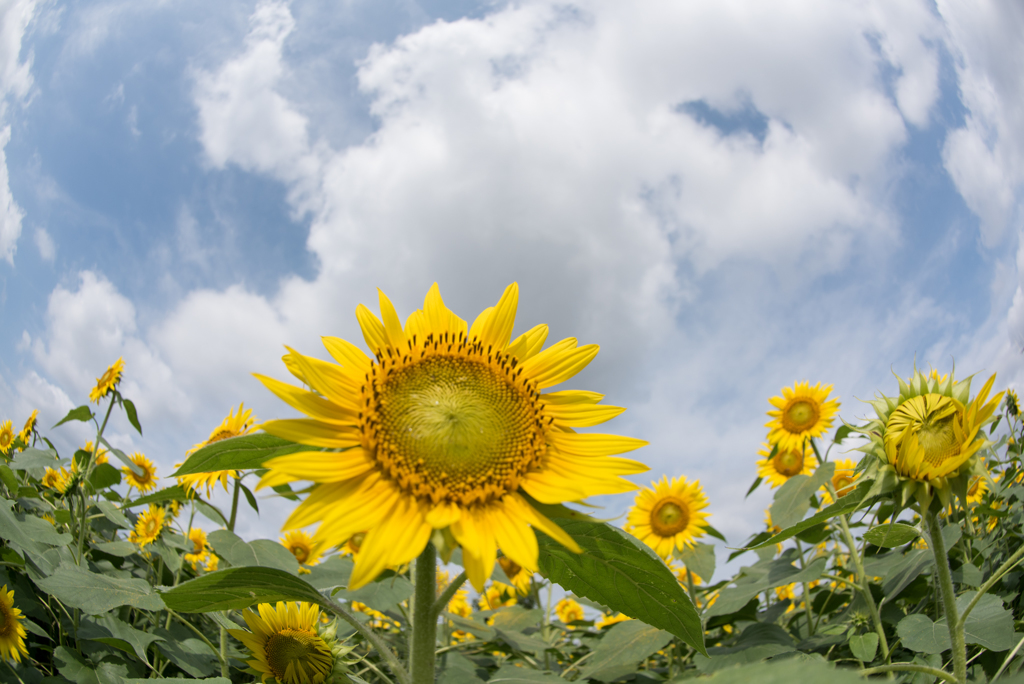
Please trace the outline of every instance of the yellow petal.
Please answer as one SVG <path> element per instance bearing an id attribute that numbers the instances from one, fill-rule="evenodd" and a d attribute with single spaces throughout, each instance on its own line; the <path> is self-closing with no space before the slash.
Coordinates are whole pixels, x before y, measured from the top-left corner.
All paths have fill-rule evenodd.
<path id="1" fill-rule="evenodd" d="M 434 506 L 427 515 L 426 520 L 434 529 L 442 529 L 456 522 L 461 516 L 461 510 L 458 505 L 450 503 L 442 503 Z"/>
<path id="2" fill-rule="evenodd" d="M 272 392 L 286 403 L 309 416 L 326 422 L 351 425 L 355 425 L 358 415 L 356 411 L 352 408 L 340 406 L 316 394 L 301 389 L 269 377 L 258 374 L 252 374 L 259 380 Z"/>
<path id="3" fill-rule="evenodd" d="M 486 307 L 475 319 L 469 330 L 469 336 L 479 338 L 482 331 L 485 325 L 494 311 L 494 307 Z"/>
<path id="4" fill-rule="evenodd" d="M 541 394 L 541 400 L 548 405 L 585 404 L 595 404 L 601 401 L 605 396 L 595 392 L 579 390 L 563 390 L 561 391 Z"/>
<path id="5" fill-rule="evenodd" d="M 541 372 L 532 372 L 530 376 L 538 388 L 544 388 L 557 385 L 573 377 L 589 364 L 599 352 L 599 346 L 591 344 L 580 347 L 561 355 L 557 359 L 553 359 L 548 368 Z"/>
<path id="6" fill-rule="evenodd" d="M 354 375 L 360 374 L 365 375 L 372 364 L 371 359 L 361 350 L 349 341 L 335 337 L 323 336 L 322 342 L 329 353 L 341 366 L 352 370 Z"/>
<path id="7" fill-rule="evenodd" d="M 364 304 L 359 304 L 356 309 L 356 316 L 369 349 L 375 354 L 387 347 L 388 341 L 385 327 L 375 315 Z"/>
<path id="8" fill-rule="evenodd" d="M 256 491 L 260 490 L 267 487 L 274 487 L 293 482 L 299 479 L 278 471 L 268 471 L 260 480 L 257 484 Z"/>
<path id="9" fill-rule="evenodd" d="M 360 548 L 348 585 L 349 590 L 358 589 L 373 580 L 386 566 L 406 563 L 421 553 L 429 540 L 431 529 L 426 523 L 418 503 L 408 498 L 399 498 L 378 525 L 368 530 Z"/>
<path id="10" fill-rule="evenodd" d="M 391 302 L 382 290 L 378 289 L 379 303 L 386 333 L 388 339 L 391 347 L 403 354 L 408 350 L 405 333 L 400 320 Z"/>
<path id="11" fill-rule="evenodd" d="M 547 337 L 549 332 L 549 327 L 545 324 L 540 324 L 515 339 L 508 347 L 506 351 L 521 362 L 533 357 L 540 352 Z"/>
<path id="12" fill-rule="evenodd" d="M 424 301 L 423 312 L 430 330 L 435 332 L 435 339 L 445 333 L 455 333 L 459 332 L 451 327 L 453 313 L 446 307 L 440 294 L 438 285 L 435 281 L 428 291 Z"/>
<path id="13" fill-rule="evenodd" d="M 460 519 L 451 525 L 451 532 L 463 548 L 464 566 L 472 584 L 480 592 L 483 588 L 484 582 L 490 577 L 497 555 L 497 549 L 492 527 L 486 524 L 484 509 L 464 510 Z"/>
<path id="14" fill-rule="evenodd" d="M 361 382 L 353 377 L 340 366 L 300 354 L 291 349 L 291 360 L 298 366 L 306 383 L 313 389 L 339 405 L 358 410 L 358 397 L 360 392 Z"/>
<path id="15" fill-rule="evenodd" d="M 513 509 L 516 516 L 524 518 L 534 527 L 540 530 L 570 550 L 576 553 L 582 553 L 582 549 L 562 528 L 535 509 L 519 496 L 513 494 L 505 498 L 508 500 L 506 505 Z"/>
<path id="16" fill-rule="evenodd" d="M 338 482 L 359 476 L 374 467 L 373 461 L 366 457 L 362 448 L 354 448 L 340 453 L 313 453 L 307 452 L 274 458 L 264 463 L 264 467 L 287 474 L 295 479 L 323 483 Z"/>
<path id="17" fill-rule="evenodd" d="M 561 405 L 549 405 L 544 407 L 544 414 L 555 419 L 564 425 L 575 427 L 589 427 L 603 423 L 621 414 L 626 408 L 607 405 L 565 404 Z"/>
<path id="18" fill-rule="evenodd" d="M 521 514 L 520 508 L 513 503 L 508 503 L 512 497 L 507 495 L 503 500 L 493 507 L 490 516 L 490 522 L 494 529 L 497 543 L 503 553 L 516 563 L 534 573 L 537 569 L 538 546 L 535 534 Z"/>
<path id="19" fill-rule="evenodd" d="M 592 433 L 581 434 L 558 432 L 552 432 L 547 435 L 549 443 L 563 453 L 587 456 L 599 456 L 625 453 L 643 447 L 649 443 L 644 440 L 616 435 Z"/>
<path id="20" fill-rule="evenodd" d="M 268 421 L 260 425 L 262 429 L 269 434 L 291 441 L 307 445 L 328 448 L 346 448 L 361 445 L 362 438 L 357 427 L 342 427 L 334 424 L 330 424 L 311 419 L 285 419 Z"/>
<path id="21" fill-rule="evenodd" d="M 501 298 L 491 314 L 481 328 L 478 335 L 484 348 L 492 347 L 496 350 L 503 349 L 508 346 L 516 317 L 518 298 L 518 284 L 514 282 L 505 289 Z"/>
<path id="22" fill-rule="evenodd" d="M 431 330 L 428 326 L 426 316 L 422 310 L 415 310 L 407 317 L 404 329 L 407 339 L 414 339 L 422 342 L 426 336 Z"/>

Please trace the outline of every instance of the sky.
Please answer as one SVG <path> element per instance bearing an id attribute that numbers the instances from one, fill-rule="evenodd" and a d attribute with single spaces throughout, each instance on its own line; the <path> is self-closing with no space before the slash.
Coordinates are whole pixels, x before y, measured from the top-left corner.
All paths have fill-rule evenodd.
<path id="1" fill-rule="evenodd" d="M 603 428 L 651 442 L 634 456 L 651 466 L 638 485 L 666 475 L 699 479 L 710 500 L 711 521 L 736 547 L 761 526 L 771 495 L 766 486 L 747 498 L 772 396 L 799 380 L 832 385 L 844 420 L 855 423 L 870 412 L 867 400 L 918 368 L 997 375 L 998 388 L 1024 385 L 1024 298 L 1020 233 L 1024 210 L 1024 5 L 992 1 L 788 0 L 521 1 L 417 0 L 104 1 L 0 0 L 0 417 L 20 426 L 32 409 L 63 455 L 91 437 L 82 423 L 47 429 L 81 403 L 109 363 L 125 358 L 123 394 L 137 404 L 144 436 L 117 418 L 108 430 L 110 442 L 128 452 L 143 451 L 165 475 L 241 401 L 261 420 L 292 415 L 251 373 L 286 379 L 283 344 L 324 359 L 323 334 L 362 341 L 353 313 L 360 302 L 376 310 L 380 287 L 403 316 L 418 308 L 435 280 L 449 307 L 470 321 L 515 280 L 521 289 L 516 333 L 547 322 L 553 341 L 570 336 L 602 346 L 600 355 L 566 387 L 598 391 L 627 412 Z M 291 503 L 263 498 L 260 518 L 246 513 L 238 528 L 245 536 L 275 538 Z M 594 500 L 611 519 L 630 507 L 631 494 Z"/>

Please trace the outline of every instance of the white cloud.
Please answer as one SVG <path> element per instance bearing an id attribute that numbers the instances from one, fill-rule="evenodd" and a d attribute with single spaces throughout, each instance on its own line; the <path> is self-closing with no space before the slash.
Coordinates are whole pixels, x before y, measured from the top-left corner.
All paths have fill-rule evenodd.
<path id="1" fill-rule="evenodd" d="M 34 234 L 35 242 L 41 258 L 45 261 L 53 262 L 56 252 L 56 246 L 53 239 L 47 231 L 42 227 L 37 227 Z"/>
<path id="2" fill-rule="evenodd" d="M 6 160 L 5 148 L 10 139 L 11 127 L 6 125 L 0 131 L 0 256 L 13 265 L 13 258 L 21 232 L 24 212 L 15 200 L 10 190 L 9 175 Z"/>

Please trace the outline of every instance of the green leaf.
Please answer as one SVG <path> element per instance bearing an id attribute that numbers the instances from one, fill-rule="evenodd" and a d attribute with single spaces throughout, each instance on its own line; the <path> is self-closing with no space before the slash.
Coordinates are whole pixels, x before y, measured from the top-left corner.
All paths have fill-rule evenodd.
<path id="1" fill-rule="evenodd" d="M 264 433 L 257 433 L 222 440 L 209 445 L 192 454 L 171 477 L 179 477 L 185 475 L 226 470 L 246 470 L 260 468 L 266 460 L 277 457 L 307 451 L 321 451 L 320 447 L 314 447 L 298 444 Z"/>
<path id="2" fill-rule="evenodd" d="M 47 551 L 49 547 L 64 546 L 72 541 L 71 535 L 64 533 L 58 533 L 50 523 L 40 518 L 22 513 L 17 514 L 13 513 L 12 509 L 14 502 L 8 499 L 0 499 L 0 537 L 22 550 L 30 553 L 41 554 Z"/>
<path id="3" fill-rule="evenodd" d="M 727 543 L 726 537 L 719 531 L 715 528 L 709 524 L 705 524 L 704 530 L 708 535 Z"/>
<path id="4" fill-rule="evenodd" d="M 774 643 L 764 643 L 740 649 L 710 649 L 711 659 L 705 658 L 699 655 L 695 656 L 694 661 L 699 671 L 708 674 L 723 670 L 732 670 L 735 666 L 753 663 L 759 663 L 764 660 L 785 653 L 789 653 L 795 650 L 793 646 Z"/>
<path id="5" fill-rule="evenodd" d="M 752 494 L 759 486 L 763 481 L 763 477 L 758 476 L 754 481 L 750 488 L 748 490 L 744 498 L 748 498 L 750 494 Z"/>
<path id="6" fill-rule="evenodd" d="M 377 610 L 383 612 L 394 609 L 398 604 L 412 596 L 414 590 L 411 582 L 403 576 L 394 575 L 377 580 L 352 592 L 339 592 L 339 596 L 343 597 L 349 601 L 357 601 Z"/>
<path id="7" fill-rule="evenodd" d="M 598 602 L 620 612 L 672 633 L 702 653 L 706 653 L 703 640 L 703 630 L 698 613 L 672 573 L 650 548 L 630 535 L 606 523 L 569 520 L 560 520 L 559 524 L 579 545 L 584 553 L 576 554 L 542 533 L 538 532 L 539 552 L 538 566 L 542 575 L 576 594 Z"/>
<path id="8" fill-rule="evenodd" d="M 819 578 L 825 572 L 826 558 L 818 558 L 803 569 L 798 568 L 791 563 L 792 556 L 784 555 L 778 559 L 761 561 L 753 566 L 741 568 L 741 573 L 734 581 L 736 586 L 722 589 L 717 601 L 705 611 L 705 618 L 733 613 L 741 609 L 753 598 L 763 591 L 777 587 L 802 582 L 809 582 Z"/>
<path id="9" fill-rule="evenodd" d="M 85 613 L 99 615 L 120 606 L 126 605 L 145 610 L 160 610 L 164 608 L 164 604 L 148 583 L 140 579 L 121 579 L 95 573 L 78 566 L 62 564 L 52 575 L 36 582 L 39 587 L 51 594 L 70 607 L 81 609 Z"/>
<path id="10" fill-rule="evenodd" d="M 93 668 L 84 657 L 60 645 L 53 652 L 58 671 L 65 678 L 76 684 L 121 684 L 125 681 L 122 677 L 127 674 L 127 667 L 121 664 L 106 662 L 101 662 L 97 667 Z"/>
<path id="11" fill-rule="evenodd" d="M 849 646 L 854 657 L 865 663 L 869 663 L 874 660 L 879 641 L 878 635 L 874 633 L 869 633 L 861 635 L 849 637 Z"/>
<path id="12" fill-rule="evenodd" d="M 760 684 L 792 684 L 796 682 L 803 684 L 863 684 L 864 680 L 855 670 L 836 668 L 833 664 L 818 660 L 796 656 L 767 663 L 757 663 L 723 669 L 717 672 L 708 680 L 710 684 L 749 684 L 753 682 Z"/>
<path id="13" fill-rule="evenodd" d="M 712 544 L 696 543 L 691 547 L 687 547 L 680 551 L 675 551 L 674 556 L 685 564 L 686 568 L 700 577 L 706 585 L 710 583 L 716 567 L 715 548 Z"/>
<path id="14" fill-rule="evenodd" d="M 948 630 L 945 624 L 934 623 L 928 616 L 921 614 L 912 614 L 902 619 L 897 626 L 897 632 L 905 648 L 920 653 L 938 654 L 950 649 L 950 640 Z"/>
<path id="15" fill-rule="evenodd" d="M 120 620 L 112 615 L 106 615 L 94 618 L 86 618 L 82 623 L 78 632 L 78 638 L 104 643 L 115 648 L 137 655 L 139 659 L 148 663 L 147 651 L 150 644 L 162 640 L 162 637 L 138 630 Z"/>
<path id="16" fill-rule="evenodd" d="M 94 492 L 119 484 L 122 479 L 122 475 L 120 471 L 107 463 L 96 465 L 89 477 L 89 482 Z"/>
<path id="17" fill-rule="evenodd" d="M 66 416 L 52 427 L 55 428 L 69 421 L 74 420 L 83 422 L 87 422 L 94 417 L 89 405 L 83 405 L 71 410 Z"/>
<path id="18" fill-rule="evenodd" d="M 116 505 L 109 501 L 102 499 L 98 499 L 95 504 L 107 519 L 124 529 L 132 529 L 134 526 Z"/>
<path id="19" fill-rule="evenodd" d="M 501 608 L 494 613 L 489 620 L 492 626 L 508 631 L 517 631 L 521 632 L 531 627 L 536 627 L 541 620 L 543 613 L 540 609 L 528 610 L 516 605 Z"/>
<path id="20" fill-rule="evenodd" d="M 142 429 L 138 419 L 135 404 L 130 400 L 122 397 L 122 403 L 125 409 L 129 421 L 136 430 L 142 435 Z"/>
<path id="21" fill-rule="evenodd" d="M 513 649 L 517 651 L 537 654 L 541 654 L 550 647 L 547 643 L 535 637 L 526 635 L 521 632 L 502 628 L 495 626 L 494 628 L 499 639 L 507 644 Z"/>
<path id="22" fill-rule="evenodd" d="M 790 527 L 801 521 L 810 506 L 811 497 L 827 482 L 832 478 L 835 468 L 835 463 L 827 462 L 820 466 L 810 475 L 796 475 L 788 479 L 779 489 L 774 498 L 770 513 L 773 523 L 783 529 Z"/>
<path id="23" fill-rule="evenodd" d="M 196 637 L 194 633 L 174 621 L 169 629 L 157 628 L 154 632 L 163 639 L 156 646 L 170 661 L 193 677 L 204 677 L 213 674 L 219 670 L 217 655 L 208 645 Z M 209 613 L 210 617 L 219 616 L 219 613 Z M 177 680 L 177 684 L 181 684 L 181 680 Z M 143 680 L 148 683 L 153 680 Z"/>
<path id="24" fill-rule="evenodd" d="M 964 635 L 966 643 L 979 645 L 996 652 L 1004 651 L 1015 645 L 1014 630 L 1012 613 L 1004 608 L 1001 598 L 987 593 L 981 599 L 966 619 L 964 625 Z M 925 615 L 915 614 L 905 617 L 897 626 L 897 632 L 907 648 L 921 653 L 938 654 L 950 649 L 950 639 L 945 616 L 935 623 Z M 970 591 L 957 597 L 957 611 L 959 615 L 978 592 Z"/>
<path id="25" fill-rule="evenodd" d="M 893 522 L 874 527 L 864 534 L 863 538 L 867 542 L 883 548 L 894 548 L 911 542 L 919 536 L 919 532 L 916 527 L 906 524 Z"/>
<path id="26" fill-rule="evenodd" d="M 311 573 L 303 577 L 306 581 L 320 591 L 329 591 L 336 588 L 347 586 L 354 563 L 350 558 L 340 556 L 333 556 L 310 568 Z"/>
<path id="27" fill-rule="evenodd" d="M 297 577 L 282 570 L 265 567 L 234 567 L 213 572 L 183 583 L 162 593 L 163 602 L 172 610 L 184 613 L 197 613 L 228 610 L 240 610 L 258 603 L 270 603 L 293 600 L 310 602 L 324 605 L 326 599 L 316 589 Z"/>
<path id="28" fill-rule="evenodd" d="M 99 442 L 107 448 L 110 454 L 112 454 L 122 462 L 130 470 L 135 474 L 140 476 L 143 475 L 142 467 L 132 461 L 124 452 L 117 448 L 112 446 L 104 437 L 100 437 Z"/>
<path id="29" fill-rule="evenodd" d="M 54 468 L 59 467 L 60 462 L 55 451 L 51 450 L 43 450 L 32 448 L 28 448 L 16 455 L 9 465 L 12 470 L 26 470 L 49 467 Z"/>
<path id="30" fill-rule="evenodd" d="M 865 559 L 865 574 L 871 577 L 878 576 L 886 578 L 882 588 L 884 596 L 894 598 L 924 571 L 931 569 L 932 553 L 919 549 L 912 549 L 905 553 L 893 552 Z"/>
<path id="31" fill-rule="evenodd" d="M 118 557 L 127 557 L 137 552 L 137 548 L 134 543 L 127 541 L 116 541 L 114 542 L 107 542 L 95 544 L 94 548 L 103 553 Z"/>
<path id="32" fill-rule="evenodd" d="M 496 637 L 496 631 L 491 627 L 483 623 L 469 618 L 465 618 L 449 613 L 443 613 L 444 617 L 450 621 L 456 628 L 471 634 L 484 641 L 493 641 Z"/>
<path id="33" fill-rule="evenodd" d="M 839 515 L 844 515 L 857 510 L 866 494 L 872 487 L 872 481 L 862 481 L 853 491 L 842 497 L 838 501 L 823 509 L 811 517 L 783 530 L 775 535 L 768 538 L 757 544 L 747 547 L 746 550 L 755 550 L 780 543 L 808 529 Z M 772 522 L 775 522 L 774 513 Z"/>
<path id="34" fill-rule="evenodd" d="M 179 501 L 184 502 L 188 500 L 187 492 L 179 485 L 173 486 L 158 490 L 138 498 L 125 504 L 125 508 L 133 508 L 142 505 L 146 505 L 156 503 L 162 503 L 168 501 Z"/>
<path id="35" fill-rule="evenodd" d="M 242 491 L 245 496 L 248 503 L 258 515 L 259 509 L 257 501 L 253 493 L 250 489 L 240 482 L 239 481 L 239 485 Z"/>
<path id="36" fill-rule="evenodd" d="M 278 542 L 267 540 L 256 540 L 252 542 L 246 542 L 235 534 L 227 530 L 217 530 L 208 535 L 209 543 L 220 557 L 228 562 L 232 567 L 253 566 L 274 567 L 294 574 L 298 573 L 298 563 L 294 555 Z"/>
<path id="37" fill-rule="evenodd" d="M 580 678 L 589 678 L 609 682 L 636 671 L 639 663 L 653 653 L 663 648 L 672 638 L 672 634 L 635 620 L 617 623 L 609 628 L 593 651 L 581 673 Z"/>
<path id="38" fill-rule="evenodd" d="M 499 668 L 488 680 L 489 684 L 560 684 L 565 681 L 550 671 L 541 671 L 506 663 Z"/>
<path id="39" fill-rule="evenodd" d="M 17 478 L 9 466 L 5 464 L 0 464 L 0 478 L 7 489 L 12 495 L 17 492 L 19 486 Z"/>

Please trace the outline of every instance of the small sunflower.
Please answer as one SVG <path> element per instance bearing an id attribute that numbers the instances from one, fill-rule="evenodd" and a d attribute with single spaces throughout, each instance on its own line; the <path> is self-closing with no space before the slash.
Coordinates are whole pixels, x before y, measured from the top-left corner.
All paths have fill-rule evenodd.
<path id="1" fill-rule="evenodd" d="M 499 582 L 492 582 L 490 586 L 479 596 L 479 602 L 480 610 L 495 610 L 502 607 L 517 605 L 516 591 L 515 587 Z"/>
<path id="2" fill-rule="evenodd" d="M 141 453 L 137 452 L 130 456 L 130 460 L 143 471 L 141 474 L 137 474 L 128 466 L 123 467 L 122 470 L 129 485 L 137 489 L 144 494 L 156 488 L 157 484 L 156 471 L 156 465 Z"/>
<path id="3" fill-rule="evenodd" d="M 506 556 L 502 556 L 497 560 L 512 585 L 516 587 L 517 592 L 521 595 L 525 595 L 529 593 L 530 587 L 533 577 L 533 573 L 517 564 Z"/>
<path id="4" fill-rule="evenodd" d="M 446 307 L 435 283 L 426 296 L 423 309 L 413 312 L 403 325 L 388 297 L 378 293 L 383 322 L 362 304 L 355 312 L 373 359 L 345 340 L 324 337 L 324 345 L 338 363 L 329 363 L 289 350 L 284 364 L 310 391 L 257 374 L 266 387 L 309 419 L 267 421 L 261 427 L 272 435 L 333 452 L 295 454 L 271 459 L 261 487 L 303 479 L 314 483 L 310 493 L 285 523 L 285 530 L 319 523 L 315 536 L 329 546 L 339 545 L 361 529 L 367 533 L 350 580 L 350 590 L 366 585 L 386 567 L 408 563 L 424 550 L 434 531 L 447 529 L 463 549 L 463 561 L 473 586 L 481 591 L 496 561 L 498 549 L 529 571 L 537 570 L 536 528 L 578 553 L 580 549 L 570 536 L 533 506 L 528 497 L 548 505 L 636 489 L 623 475 L 647 471 L 645 464 L 613 456 L 645 446 L 642 440 L 596 433 L 579 434 L 572 428 L 596 426 L 622 413 L 622 408 L 598 405 L 602 395 L 580 391 L 543 392 L 575 376 L 597 355 L 597 345 L 578 347 L 576 339 L 569 338 L 542 350 L 549 329 L 541 324 L 512 341 L 519 287 L 513 282 L 495 306 L 487 309 L 470 326 Z"/>
<path id="5" fill-rule="evenodd" d="M 21 657 L 29 655 L 25 646 L 26 630 L 22 623 L 24 618 L 20 609 L 14 607 L 14 589 L 8 591 L 6 583 L 0 590 L 0 658 L 10 661 L 21 662 Z"/>
<path id="6" fill-rule="evenodd" d="M 24 448 L 29 446 L 31 438 L 37 424 L 38 410 L 34 409 L 30 415 L 18 436 Z"/>
<path id="7" fill-rule="evenodd" d="M 1005 396 L 1005 407 L 1008 414 L 1011 418 L 1016 418 L 1020 413 L 1020 406 L 1018 397 L 1014 389 L 1007 389 Z"/>
<path id="8" fill-rule="evenodd" d="M 831 484 L 837 495 L 840 498 L 850 493 L 854 489 L 856 482 L 860 476 L 856 471 L 857 463 L 851 459 L 843 459 L 835 461 L 835 470 L 831 480 Z M 829 505 L 833 503 L 833 498 L 827 486 L 822 486 L 822 499 L 825 505 Z"/>
<path id="9" fill-rule="evenodd" d="M 56 470 L 47 466 L 41 482 L 43 486 L 53 490 L 62 495 L 66 493 L 72 481 L 72 475 L 63 466 Z"/>
<path id="10" fill-rule="evenodd" d="M 15 440 L 15 435 L 12 428 L 12 420 L 5 420 L 0 427 L 0 452 L 4 455 L 8 455 Z"/>
<path id="11" fill-rule="evenodd" d="M 987 479 L 981 475 L 976 475 L 971 478 L 967 492 L 967 505 L 980 504 L 989 488 Z"/>
<path id="12" fill-rule="evenodd" d="M 314 565 L 318 564 L 322 551 L 322 543 L 313 539 L 306 531 L 296 530 L 286 534 L 280 541 L 285 548 L 294 555 L 300 565 Z"/>
<path id="13" fill-rule="evenodd" d="M 269 604 L 259 604 L 257 614 L 251 610 L 243 611 L 243 618 L 250 630 L 234 629 L 228 630 L 230 634 L 243 643 L 251 652 L 253 659 L 247 661 L 250 667 L 261 675 L 261 681 L 275 680 L 281 684 L 321 684 L 331 672 L 334 660 L 329 645 L 318 633 L 316 628 L 320 620 L 320 609 L 314 604 L 304 603 L 278 602 L 275 608 Z"/>
<path id="14" fill-rule="evenodd" d="M 653 548 L 661 558 L 669 558 L 675 550 L 680 550 L 693 545 L 694 540 L 705 533 L 707 513 L 702 512 L 709 505 L 698 480 L 688 484 L 686 476 L 674 477 L 670 483 L 666 475 L 659 482 L 652 482 L 652 488 L 645 488 L 637 495 L 634 505 L 628 513 L 626 530 Z"/>
<path id="15" fill-rule="evenodd" d="M 769 400 L 776 410 L 766 412 L 773 419 L 765 425 L 770 429 L 768 438 L 770 443 L 779 444 L 780 449 L 801 449 L 806 439 L 820 437 L 831 425 L 840 403 L 836 400 L 828 400 L 828 396 L 832 389 L 832 385 L 821 386 L 819 382 L 812 388 L 806 380 L 782 389 L 782 397 L 775 396 Z"/>
<path id="16" fill-rule="evenodd" d="M 166 515 L 166 511 L 163 507 L 151 504 L 148 510 L 139 515 L 134 529 L 129 536 L 129 540 L 137 544 L 142 548 L 156 540 L 164 526 Z"/>
<path id="17" fill-rule="evenodd" d="M 247 434 L 251 431 L 255 420 L 252 416 L 252 409 L 245 410 L 243 401 L 236 410 L 232 408 L 219 426 L 212 431 L 208 439 L 195 445 L 185 453 L 187 457 L 205 446 L 227 439 Z M 178 483 L 187 491 L 192 492 L 201 487 L 205 487 L 207 497 L 211 496 L 214 487 L 219 481 L 225 491 L 228 491 L 228 477 L 237 477 L 237 472 L 233 470 L 225 470 L 181 476 L 177 478 Z"/>
<path id="18" fill-rule="evenodd" d="M 585 619 L 584 612 L 579 603 L 569 598 L 564 598 L 556 604 L 555 611 L 560 621 L 567 625 L 573 622 Z"/>
<path id="19" fill-rule="evenodd" d="M 599 630 L 621 622 L 632 620 L 632 618 L 622 613 L 610 614 L 612 613 L 605 613 L 596 621 L 594 626 Z"/>
<path id="20" fill-rule="evenodd" d="M 358 601 L 353 601 L 350 605 L 352 610 L 368 615 L 371 619 L 369 622 L 370 627 L 376 629 L 395 630 L 400 629 L 401 625 L 383 612 L 378 611 Z"/>
<path id="21" fill-rule="evenodd" d="M 121 380 L 124 367 L 123 359 L 119 358 L 113 365 L 109 366 L 105 372 L 97 381 L 96 385 L 90 392 L 90 401 L 97 403 L 114 390 Z"/>
<path id="22" fill-rule="evenodd" d="M 96 465 L 106 464 L 109 460 L 109 454 L 108 450 L 100 446 L 96 451 L 95 460 Z M 93 442 L 88 440 L 81 450 L 87 452 L 91 456 L 93 452 Z"/>
<path id="23" fill-rule="evenodd" d="M 758 471 L 759 476 L 770 483 L 771 488 L 775 488 L 783 484 L 791 478 L 797 475 L 810 475 L 814 470 L 817 464 L 812 449 L 807 443 L 793 447 L 784 447 L 779 445 L 773 457 L 771 445 L 762 444 L 762 448 L 757 453 L 764 458 L 757 461 Z"/>
<path id="24" fill-rule="evenodd" d="M 354 559 L 358 556 L 366 534 L 365 532 L 358 532 L 354 534 L 338 548 L 343 556 L 350 556 Z"/>

